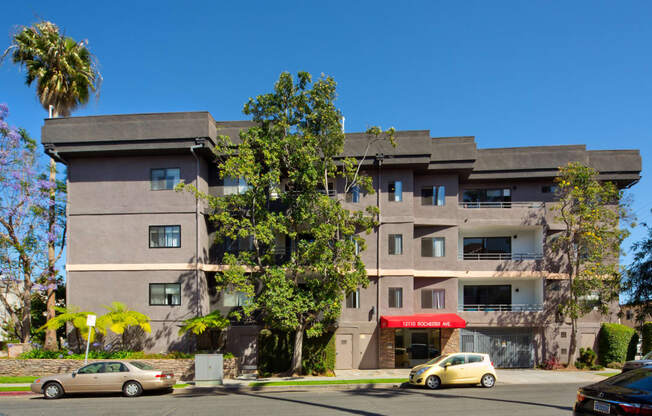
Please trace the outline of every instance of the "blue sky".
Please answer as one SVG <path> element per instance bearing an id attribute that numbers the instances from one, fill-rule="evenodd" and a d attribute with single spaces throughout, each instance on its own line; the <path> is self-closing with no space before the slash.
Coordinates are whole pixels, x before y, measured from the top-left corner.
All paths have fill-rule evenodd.
<path id="1" fill-rule="evenodd" d="M 306 2 L 267 1 L 229 2 L 158 1 L 62 2 L 24 0 L 7 2 L 0 17 L 0 48 L 5 49 L 17 25 L 30 24 L 41 18 L 56 22 L 70 37 L 89 40 L 89 47 L 99 60 L 104 81 L 100 97 L 73 115 L 208 110 L 217 120 L 243 120 L 242 106 L 248 97 L 269 91 L 281 71 L 306 71 L 331 75 L 338 81 L 339 106 L 345 115 L 347 131 L 360 131 L 373 124 L 400 129 L 429 129 L 433 136 L 474 135 L 480 148 L 564 144 L 586 144 L 589 149 L 640 149 L 643 159 L 643 180 L 632 189 L 634 211 L 643 221 L 652 219 L 652 183 L 646 174 L 652 155 L 652 53 L 652 2 L 540 1 L 388 2 L 384 1 Z M 24 73 L 7 61 L 0 68 L 0 101 L 10 105 L 10 121 L 38 137 L 45 113 L 31 90 L 24 85 Z M 639 228 L 624 248 L 643 235 Z"/>

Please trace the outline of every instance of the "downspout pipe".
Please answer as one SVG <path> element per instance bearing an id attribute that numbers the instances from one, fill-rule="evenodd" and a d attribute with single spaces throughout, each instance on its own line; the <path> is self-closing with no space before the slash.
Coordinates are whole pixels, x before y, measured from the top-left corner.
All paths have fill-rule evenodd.
<path id="1" fill-rule="evenodd" d="M 377 163 L 377 199 L 376 204 L 378 211 L 377 243 L 376 272 L 377 270 L 376 297 L 376 308 L 377 306 L 376 316 L 378 332 L 378 365 L 379 369 L 381 366 L 380 360 L 382 355 L 382 351 L 380 319 L 380 296 L 381 274 L 381 251 L 380 247 L 381 239 L 380 235 L 381 233 L 382 217 L 381 206 L 380 206 L 382 186 L 382 166 L 384 158 L 384 154 L 381 153 L 377 153 L 375 158 Z"/>
<path id="2" fill-rule="evenodd" d="M 196 316 L 202 316 L 201 305 L 201 294 L 199 282 L 199 205 L 199 198 L 195 197 L 195 231 L 196 235 L 195 244 L 195 273 L 196 295 Z M 194 140 L 196 144 L 190 147 L 190 151 L 195 159 L 196 163 L 196 172 L 195 185 L 198 191 L 199 189 L 199 181 L 200 173 L 199 175 L 200 162 L 199 158 L 195 151 L 204 148 L 204 143 L 198 138 Z"/>

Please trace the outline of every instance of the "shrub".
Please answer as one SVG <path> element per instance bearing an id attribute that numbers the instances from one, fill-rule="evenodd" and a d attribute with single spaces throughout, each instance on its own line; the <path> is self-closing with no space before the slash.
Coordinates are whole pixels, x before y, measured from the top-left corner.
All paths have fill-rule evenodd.
<path id="1" fill-rule="evenodd" d="M 599 341 L 600 363 L 605 363 L 618 362 L 622 363 L 626 360 L 632 339 L 636 332 L 633 328 L 628 327 L 624 325 L 612 323 L 603 323 L 599 333 Z"/>
<path id="2" fill-rule="evenodd" d="M 313 375 L 332 375 L 335 365 L 335 338 L 334 333 L 327 333 L 319 337 L 304 339 L 302 366 L 304 374 Z"/>
<path id="3" fill-rule="evenodd" d="M 578 360 L 575 363 L 575 367 L 579 369 L 590 368 L 596 364 L 597 354 L 590 348 L 580 348 Z"/>
<path id="4" fill-rule="evenodd" d="M 641 329 L 642 337 L 642 349 L 641 353 L 644 355 L 651 351 L 652 351 L 652 322 L 647 322 L 642 325 L 642 331 Z"/>
<path id="5" fill-rule="evenodd" d="M 193 358 L 194 354 L 180 352 L 176 352 L 154 354 L 141 351 L 102 351 L 90 350 L 88 356 L 89 359 L 170 359 Z M 33 350 L 23 353 L 18 356 L 19 359 L 76 359 L 80 360 L 85 358 L 85 354 L 76 354 L 69 350 L 65 349 L 54 351 L 48 351 L 40 349 L 33 349 Z M 229 358 L 225 354 L 225 358 Z"/>
<path id="6" fill-rule="evenodd" d="M 545 369 L 546 370 L 555 370 L 561 368 L 562 366 L 559 360 L 556 356 L 552 356 L 542 362 L 541 368 Z"/>
<path id="7" fill-rule="evenodd" d="M 624 365 L 623 363 L 617 362 L 611 362 L 606 364 L 606 367 L 614 369 L 622 369 Z"/>

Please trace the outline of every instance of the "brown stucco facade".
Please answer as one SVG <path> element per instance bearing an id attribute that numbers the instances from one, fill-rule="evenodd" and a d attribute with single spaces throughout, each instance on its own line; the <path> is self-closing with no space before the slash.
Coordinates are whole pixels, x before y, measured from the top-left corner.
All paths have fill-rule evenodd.
<path id="1" fill-rule="evenodd" d="M 476 349 L 487 340 L 529 345 L 530 366 L 552 355 L 563 356 L 569 345 L 570 324 L 558 318 L 556 308 L 567 284 L 562 265 L 550 250 L 550 241 L 562 226 L 554 221 L 554 193 L 546 191 L 553 183 L 558 167 L 573 160 L 598 168 L 603 179 L 615 181 L 621 187 L 631 186 L 639 179 L 641 160 L 637 150 L 589 151 L 584 145 L 478 149 L 473 137 L 432 138 L 428 130 L 398 132 L 396 149 L 381 142 L 371 149 L 363 171 L 372 178 L 377 194 L 360 195 L 359 203 L 344 202 L 349 209 L 379 206 L 381 224 L 369 234 L 363 234 L 367 248 L 361 253 L 371 284 L 361 289 L 355 308 L 344 304 L 337 328 L 337 368 L 372 368 L 397 366 L 397 355 L 405 355 L 410 365 L 418 351 L 428 354 Z M 194 340 L 177 336 L 180 321 L 215 309 L 228 310 L 233 300 L 211 289 L 214 272 L 219 270 L 219 264 L 205 206 L 196 202 L 189 193 L 151 189 L 152 169 L 179 169 L 179 179 L 215 196 L 223 194 L 223 187 L 217 179 L 211 151 L 218 133 L 236 138 L 238 131 L 252 124 L 248 122 L 215 122 L 207 112 L 190 113 L 146 114 L 48 119 L 43 128 L 42 140 L 48 154 L 68 167 L 68 221 L 67 262 L 68 303 L 101 313 L 102 306 L 118 300 L 152 317 L 152 332 L 144 341 L 144 348 L 153 351 L 195 348 Z M 380 329 L 380 317 L 422 314 L 455 313 L 466 321 L 466 329 L 441 328 L 427 331 Z M 241 365 L 256 366 L 257 326 L 231 327 L 223 344 L 242 359 Z M 464 238 L 509 238 L 511 250 L 502 257 L 464 255 Z M 579 346 L 594 346 L 601 321 L 617 321 L 617 306 L 608 317 L 592 313 L 580 320 Z M 151 226 L 180 226 L 180 243 L 166 248 L 150 248 L 148 231 Z M 464 204 L 464 191 L 489 189 L 504 192 L 510 202 L 500 206 Z M 510 302 L 499 307 L 469 304 L 470 294 L 487 286 L 500 286 Z M 180 284 L 180 303 L 172 305 L 153 305 L 150 301 L 151 284 Z M 348 134 L 344 156 L 361 157 L 364 151 L 364 133 Z M 443 251 L 436 256 L 424 256 L 422 248 L 428 238 L 443 239 Z M 442 204 L 423 204 L 422 190 L 434 188 L 443 191 Z M 389 235 L 401 235 L 402 252 L 390 254 Z M 390 199 L 390 186 L 401 182 L 401 201 Z M 401 289 L 400 306 L 389 298 L 390 289 Z M 423 300 L 430 293 L 440 294 L 436 306 Z M 338 182 L 335 187 L 341 194 L 344 184 Z"/>

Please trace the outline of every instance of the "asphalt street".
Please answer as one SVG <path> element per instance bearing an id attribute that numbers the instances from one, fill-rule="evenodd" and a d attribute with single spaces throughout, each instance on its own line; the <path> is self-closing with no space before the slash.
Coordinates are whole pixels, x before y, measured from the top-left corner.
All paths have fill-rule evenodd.
<path id="1" fill-rule="evenodd" d="M 54 401 L 47 401 L 38 396 L 0 397 L 0 415 L 7 416 L 60 415 L 70 416 L 87 415 L 180 415 L 184 416 L 205 415 L 262 415 L 308 415 L 312 416 L 345 414 L 374 416 L 379 415 L 480 415 L 484 416 L 503 415 L 570 415 L 579 384 L 547 384 L 543 385 L 499 385 L 491 389 L 476 387 L 445 388 L 434 391 L 417 388 L 402 388 L 341 390 L 318 388 L 298 388 L 294 389 L 253 391 L 249 390 L 202 393 L 149 394 L 138 398 L 130 399 L 117 395 L 105 396 L 73 396 Z"/>

